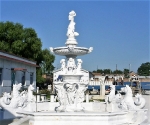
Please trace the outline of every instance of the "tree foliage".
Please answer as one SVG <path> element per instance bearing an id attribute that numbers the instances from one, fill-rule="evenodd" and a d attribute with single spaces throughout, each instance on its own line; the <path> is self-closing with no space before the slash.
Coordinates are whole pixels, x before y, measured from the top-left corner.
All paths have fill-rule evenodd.
<path id="1" fill-rule="evenodd" d="M 119 70 L 112 71 L 111 69 L 97 69 L 97 71 L 94 70 L 93 72 L 95 73 L 99 73 L 103 75 L 110 74 L 123 74 L 123 71 Z"/>
<path id="2" fill-rule="evenodd" d="M 42 43 L 40 39 L 38 38 L 36 33 L 34 29 L 30 28 L 23 28 L 23 25 L 22 25 L 18 23 L 6 22 L 7 23 L 1 22 L 0 23 L 0 49 L 23 57 L 29 59 L 33 59 L 31 60 L 37 61 L 37 64 L 41 63 L 40 61 L 42 61 L 42 57 L 40 57 L 38 56 L 42 56 L 40 54 L 42 51 L 41 46 L 42 48 Z M 39 60 L 38 58 L 39 58 L 41 59 Z"/>
<path id="3" fill-rule="evenodd" d="M 103 74 L 103 70 L 101 69 L 97 69 L 97 71 L 95 72 Z"/>
<path id="4" fill-rule="evenodd" d="M 124 76 L 125 78 L 129 78 L 129 69 L 124 69 L 123 73 L 124 71 Z"/>
<path id="5" fill-rule="evenodd" d="M 36 71 L 36 80 L 37 84 L 40 84 L 45 82 L 46 81 L 42 76 L 42 69 L 40 68 L 39 67 Z"/>
<path id="6" fill-rule="evenodd" d="M 138 75 L 143 76 L 150 76 L 150 62 L 145 62 L 147 63 L 142 63 L 140 67 L 139 67 L 137 71 L 138 73 Z"/>
<path id="7" fill-rule="evenodd" d="M 113 71 L 113 74 L 122 74 L 124 73 L 120 70 L 117 70 Z"/>
<path id="8" fill-rule="evenodd" d="M 53 69 L 54 71 L 54 66 L 51 64 L 53 63 L 55 58 L 54 55 L 51 55 L 49 50 L 48 49 L 44 49 L 42 52 L 44 62 L 43 60 L 41 64 L 40 64 L 42 68 L 42 71 L 45 75 L 46 73 L 50 74 Z"/>
<path id="9" fill-rule="evenodd" d="M 97 71 L 93 71 L 93 72 L 103 74 L 111 74 L 112 72 L 112 70 L 110 69 L 97 69 Z"/>
<path id="10" fill-rule="evenodd" d="M 2 50 L 25 58 L 30 59 L 37 62 L 37 65 L 44 64 L 45 70 L 45 72 L 50 73 L 54 68 L 52 64 L 53 63 L 55 58 L 54 55 L 51 54 L 49 50 L 46 49 L 42 50 L 42 43 L 40 39 L 41 38 L 38 38 L 37 34 L 34 29 L 30 28 L 24 28 L 20 23 L 6 22 L 0 22 L 0 50 Z M 41 69 L 37 69 L 37 79 L 41 77 L 39 77 L 40 75 Z M 41 80 L 37 80 L 41 82 L 42 82 L 42 78 Z"/>
<path id="11" fill-rule="evenodd" d="M 126 78 L 129 78 L 129 69 L 124 69 L 123 71 L 119 70 L 115 70 L 113 71 L 110 69 L 99 69 L 92 71 L 95 73 L 100 73 L 105 75 L 108 74 L 112 74 L 116 75 L 120 74 L 124 74 L 125 79 Z M 147 63 L 142 63 L 140 67 L 139 67 L 137 71 L 138 75 L 143 76 L 150 76 L 150 62 L 145 62 Z"/>
<path id="12" fill-rule="evenodd" d="M 112 70 L 111 72 L 111 69 L 104 69 L 103 72 L 105 74 L 111 74 Z"/>

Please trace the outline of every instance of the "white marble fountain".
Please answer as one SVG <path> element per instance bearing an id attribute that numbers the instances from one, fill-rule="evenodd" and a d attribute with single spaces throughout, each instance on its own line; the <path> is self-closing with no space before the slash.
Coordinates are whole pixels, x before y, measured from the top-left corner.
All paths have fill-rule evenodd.
<path id="1" fill-rule="evenodd" d="M 142 109 L 145 105 L 145 101 L 143 97 L 139 94 L 136 95 L 137 100 L 133 100 L 131 88 L 128 85 L 120 90 L 126 94 L 123 96 L 120 94 L 115 95 L 115 86 L 113 85 L 110 86 L 111 88 L 110 94 L 105 97 L 105 102 L 84 102 L 85 98 L 85 92 L 87 89 L 89 82 L 89 72 L 83 69 L 82 68 L 82 60 L 76 57 L 79 56 L 84 55 L 92 52 L 93 48 L 77 47 L 78 41 L 74 38 L 80 34 L 75 31 L 75 25 L 74 18 L 76 14 L 73 10 L 69 14 L 70 25 L 69 23 L 67 34 L 68 38 L 66 42 L 66 46 L 54 48 L 50 47 L 51 52 L 57 55 L 60 55 L 66 57 L 60 60 L 61 68 L 53 72 L 53 79 L 54 89 L 57 94 L 57 98 L 58 102 L 44 102 L 40 104 L 36 104 L 41 108 L 37 111 L 35 110 L 35 103 L 29 106 L 28 110 L 23 109 L 16 112 L 24 118 L 29 120 L 29 125 L 69 125 L 78 125 L 76 124 L 85 125 L 95 125 L 99 124 L 104 125 L 136 125 L 140 124 L 147 119 L 146 112 L 147 114 L 147 109 Z M 28 106 L 30 102 L 27 102 L 26 106 Z"/>

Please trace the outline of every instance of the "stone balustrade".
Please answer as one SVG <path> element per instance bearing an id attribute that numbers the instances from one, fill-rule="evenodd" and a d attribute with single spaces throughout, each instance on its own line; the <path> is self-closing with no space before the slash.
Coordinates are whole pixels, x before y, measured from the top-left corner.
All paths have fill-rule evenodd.
<path id="1" fill-rule="evenodd" d="M 89 81 L 89 85 L 95 86 L 98 85 L 112 85 L 112 81 L 104 81 L 106 82 L 102 81 Z"/>

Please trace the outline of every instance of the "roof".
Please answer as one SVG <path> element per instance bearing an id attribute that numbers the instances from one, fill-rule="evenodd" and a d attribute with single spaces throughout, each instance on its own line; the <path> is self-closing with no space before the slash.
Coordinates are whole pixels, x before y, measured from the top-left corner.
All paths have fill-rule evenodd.
<path id="1" fill-rule="evenodd" d="M 130 76 L 136 75 L 136 76 L 138 75 L 134 72 L 130 72 Z"/>
<path id="2" fill-rule="evenodd" d="M 95 76 L 102 76 L 102 74 L 100 73 L 93 73 L 93 72 L 91 73 Z"/>
<path id="3" fill-rule="evenodd" d="M 33 61 L 29 60 L 15 55 L 13 54 L 8 53 L 3 51 L 0 51 L 0 58 L 5 59 L 12 61 L 26 64 L 31 66 L 38 67 L 39 67 L 38 64 L 37 66 L 35 61 Z"/>

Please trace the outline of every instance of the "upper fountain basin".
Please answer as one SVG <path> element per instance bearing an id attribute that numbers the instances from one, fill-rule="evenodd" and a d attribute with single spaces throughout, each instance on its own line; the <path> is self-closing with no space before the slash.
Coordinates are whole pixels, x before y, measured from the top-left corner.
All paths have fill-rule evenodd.
<path id="1" fill-rule="evenodd" d="M 67 47 L 58 47 L 53 49 L 53 53 L 57 55 L 65 56 L 69 57 L 67 56 L 78 56 L 87 54 L 91 52 L 93 48 L 91 46 L 89 49 L 84 47 L 71 47 L 65 46 Z"/>

